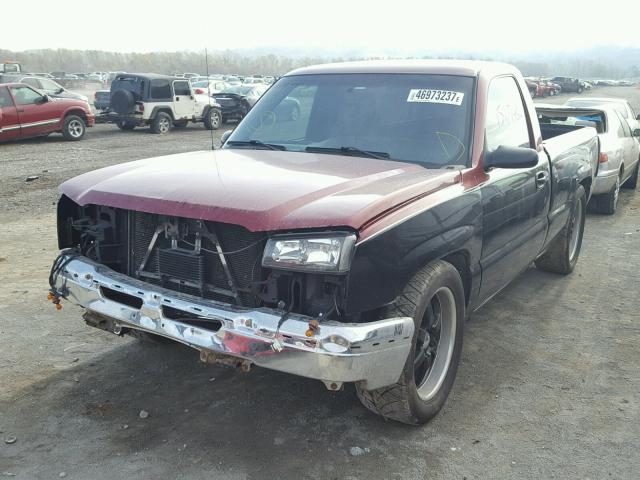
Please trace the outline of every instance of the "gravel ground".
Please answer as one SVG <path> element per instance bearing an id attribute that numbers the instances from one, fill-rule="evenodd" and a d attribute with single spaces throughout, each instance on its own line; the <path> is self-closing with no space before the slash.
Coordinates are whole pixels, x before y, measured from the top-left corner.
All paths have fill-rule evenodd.
<path id="1" fill-rule="evenodd" d="M 564 278 L 530 269 L 469 320 L 458 378 L 443 412 L 430 424 L 419 429 L 384 421 L 360 407 L 352 387 L 332 394 L 319 382 L 260 369 L 243 374 L 199 363 L 197 352 L 178 345 L 149 347 L 84 326 L 78 308 L 67 305 L 57 313 L 46 300 L 48 268 L 56 253 L 55 218 L 56 186 L 69 177 L 95 168 L 133 159 L 209 148 L 210 136 L 200 125 L 159 138 L 143 129 L 123 133 L 111 126 L 97 126 L 80 143 L 64 143 L 59 136 L 0 145 L 1 205 L 0 265 L 0 475 L 31 479 L 187 478 L 192 479 L 370 479 L 572 479 L 638 479 L 640 440 L 640 336 L 637 271 L 640 264 L 640 194 L 624 190 L 616 216 L 588 215 L 582 255 L 574 274 Z M 606 88 L 585 94 L 627 96 L 640 108 L 640 89 Z M 41 176 L 26 184 L 26 175 Z"/>

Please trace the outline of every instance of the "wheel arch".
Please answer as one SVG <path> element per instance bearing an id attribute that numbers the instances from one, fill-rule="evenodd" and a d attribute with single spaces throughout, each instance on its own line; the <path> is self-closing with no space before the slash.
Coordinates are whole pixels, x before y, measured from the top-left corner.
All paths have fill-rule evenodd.
<path id="1" fill-rule="evenodd" d="M 437 218 L 436 212 L 428 210 L 420 215 L 425 217 L 412 219 L 358 245 L 354 254 L 352 265 L 347 281 L 347 312 L 352 313 L 370 311 L 392 303 L 400 294 L 408 282 L 424 267 L 435 260 L 443 260 L 453 265 L 460 274 L 465 289 L 465 302 L 470 311 L 475 303 L 480 283 L 480 268 L 482 217 L 479 213 L 480 203 L 467 206 L 469 210 L 460 212 L 462 217 L 454 216 L 450 217 L 452 222 L 464 218 L 470 221 L 435 231 L 435 225 L 427 220 Z"/>
<path id="2" fill-rule="evenodd" d="M 75 115 L 81 118 L 82 118 L 86 125 L 88 120 L 87 119 L 87 115 L 85 111 L 78 107 L 72 107 L 70 108 L 64 112 L 64 114 L 61 119 L 61 125 L 60 123 L 61 127 L 67 117 L 71 115 Z"/>
<path id="3" fill-rule="evenodd" d="M 154 107 L 150 115 L 149 120 L 152 121 L 156 118 L 157 114 L 161 112 L 166 113 L 170 116 L 172 120 L 175 120 L 172 109 L 168 106 L 164 105 L 160 106 L 158 106 Z"/>

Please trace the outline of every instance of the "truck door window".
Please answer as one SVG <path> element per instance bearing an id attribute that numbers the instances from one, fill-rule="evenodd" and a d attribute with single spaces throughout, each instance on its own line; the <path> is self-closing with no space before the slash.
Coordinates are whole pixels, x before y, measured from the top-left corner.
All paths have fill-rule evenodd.
<path id="1" fill-rule="evenodd" d="M 174 83 L 174 92 L 176 96 L 190 96 L 191 92 L 188 81 L 177 81 L 175 82 Z"/>
<path id="2" fill-rule="evenodd" d="M 40 79 L 40 84 L 41 82 L 42 87 L 45 91 L 49 91 L 54 92 L 59 90 L 63 88 L 60 85 L 53 81 L 46 79 Z"/>
<path id="3" fill-rule="evenodd" d="M 29 87 L 22 87 L 19 86 L 15 87 L 11 87 L 12 92 L 17 105 L 27 105 L 36 104 L 42 97 L 42 95 Z"/>
<path id="4" fill-rule="evenodd" d="M 525 111 L 520 91 L 514 77 L 500 77 L 492 80 L 489 88 L 486 118 L 486 146 L 491 152 L 500 146 L 519 147 L 530 147 L 530 140 Z"/>
<path id="5" fill-rule="evenodd" d="M 6 87 L 0 87 L 0 108 L 13 106 L 13 103 L 10 95 Z"/>
<path id="6" fill-rule="evenodd" d="M 41 87 L 40 84 L 36 78 L 24 78 L 21 83 L 23 83 L 36 88 L 40 88 Z"/>

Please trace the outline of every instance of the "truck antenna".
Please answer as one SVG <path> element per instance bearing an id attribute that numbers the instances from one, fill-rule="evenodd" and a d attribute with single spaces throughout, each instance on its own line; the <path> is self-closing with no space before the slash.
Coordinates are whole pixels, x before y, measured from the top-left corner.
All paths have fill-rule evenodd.
<path id="1" fill-rule="evenodd" d="M 207 91 L 208 101 L 211 105 L 211 93 L 209 71 L 208 55 L 208 51 L 205 46 L 205 62 L 206 66 L 207 84 Z M 215 150 L 215 145 L 213 129 L 210 129 L 211 143 L 211 150 Z M 207 115 L 211 115 L 209 111 L 207 111 Z"/>

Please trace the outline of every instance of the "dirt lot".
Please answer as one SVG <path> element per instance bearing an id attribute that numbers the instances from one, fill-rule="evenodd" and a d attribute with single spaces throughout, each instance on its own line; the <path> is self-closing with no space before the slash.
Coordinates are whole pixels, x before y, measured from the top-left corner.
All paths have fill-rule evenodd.
<path id="1" fill-rule="evenodd" d="M 125 478 L 164 479 L 334 479 L 552 479 L 636 479 L 640 470 L 640 322 L 638 294 L 640 255 L 640 193 L 623 191 L 617 216 L 588 215 L 582 256 L 574 274 L 564 278 L 531 269 L 468 321 L 462 362 L 454 390 L 441 416 L 420 429 L 383 421 L 360 406 L 351 387 L 337 393 L 328 393 L 320 382 L 257 369 L 245 375 L 199 363 L 197 352 L 181 346 L 144 347 L 133 339 L 116 337 L 84 326 L 78 309 L 67 305 L 58 313 L 46 301 L 48 267 L 56 253 L 54 214 L 57 184 L 81 172 L 133 159 L 208 148 L 211 139 L 200 125 L 159 138 L 142 129 L 125 133 L 106 125 L 90 130 L 85 141 L 68 144 L 57 137 L 0 145 L 0 222 L 0 276 L 3 288 L 0 292 L 0 475 L 26 479 L 102 479 Z M 627 96 L 640 108 L 640 90 L 608 87 L 587 94 Z M 363 455 L 352 456 L 351 447 L 363 448 Z M 26 184 L 27 175 L 41 176 Z M 140 419 L 141 409 L 150 415 Z"/>

